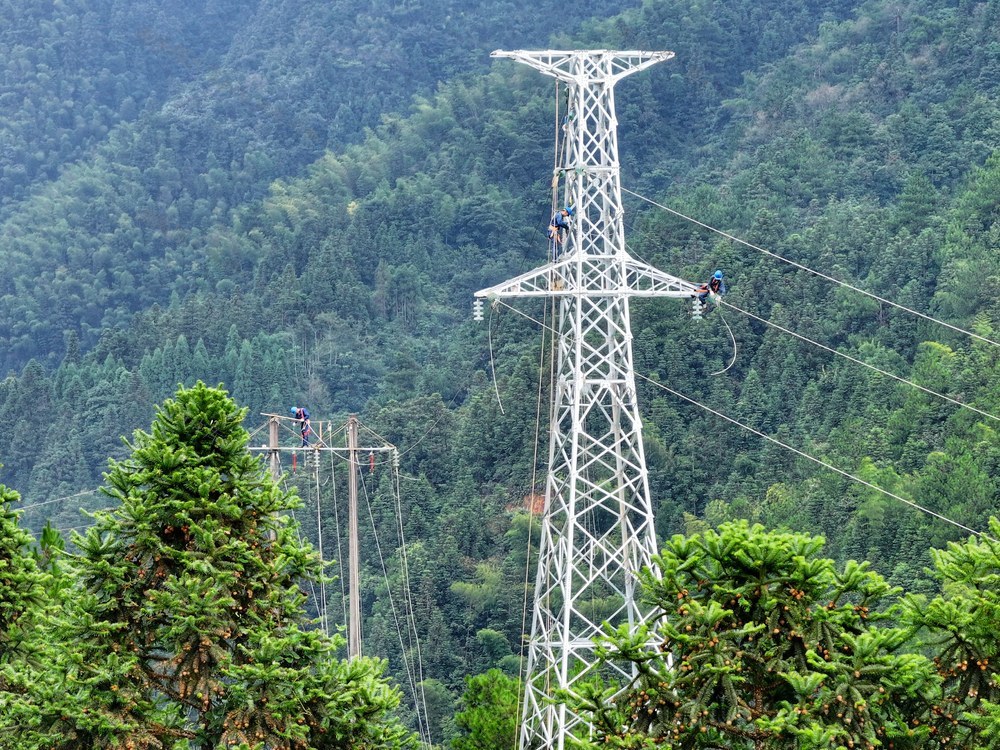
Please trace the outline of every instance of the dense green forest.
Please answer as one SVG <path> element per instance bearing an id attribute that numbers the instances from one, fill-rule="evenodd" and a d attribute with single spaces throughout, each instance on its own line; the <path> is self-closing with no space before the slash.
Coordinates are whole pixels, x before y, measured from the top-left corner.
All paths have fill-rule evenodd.
<path id="1" fill-rule="evenodd" d="M 725 268 L 731 305 L 694 322 L 680 302 L 644 302 L 633 305 L 634 346 L 658 534 L 701 534 L 742 521 L 825 537 L 824 553 L 839 565 L 857 559 L 914 596 L 939 592 L 930 550 L 964 540 L 966 532 L 751 434 L 660 389 L 657 382 L 922 507 L 982 532 L 997 509 L 1000 308 L 1000 3 L 959 0 L 723 2 L 498 3 L 271 0 L 182 3 L 5 0 L 0 38 L 0 363 L 0 482 L 20 492 L 20 525 L 40 539 L 45 522 L 67 534 L 95 523 L 81 511 L 115 506 L 99 491 L 109 462 L 130 456 L 132 435 L 181 384 L 221 383 L 247 412 L 247 430 L 298 402 L 334 425 L 351 412 L 401 451 L 402 503 L 383 465 L 366 479 L 375 526 L 364 529 L 365 648 L 384 657 L 410 700 L 390 600 L 414 592 L 431 736 L 440 743 L 469 730 L 469 712 L 454 714 L 467 677 L 497 668 L 516 675 L 531 525 L 524 507 L 544 462 L 533 450 L 546 425 L 536 419 L 541 333 L 529 319 L 502 311 L 477 324 L 469 315 L 472 292 L 545 262 L 556 103 L 551 81 L 513 62 L 489 60 L 495 48 L 671 49 L 677 57 L 623 82 L 616 93 L 624 187 L 787 259 L 980 336 L 973 338 L 832 283 L 627 195 L 627 238 L 631 251 L 669 273 L 696 281 Z M 307 503 L 299 516 L 305 536 L 316 539 L 315 500 L 332 506 L 340 478 L 317 491 L 301 469 L 287 476 Z M 830 348 L 977 408 L 964 410 L 829 352 Z M 762 322 L 772 322 L 829 348 L 810 345 Z"/>

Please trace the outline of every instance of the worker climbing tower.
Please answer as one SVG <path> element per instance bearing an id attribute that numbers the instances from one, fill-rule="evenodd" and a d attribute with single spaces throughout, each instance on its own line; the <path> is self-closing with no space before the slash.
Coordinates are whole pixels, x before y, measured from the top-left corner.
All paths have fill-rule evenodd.
<path id="1" fill-rule="evenodd" d="M 570 689 L 596 667 L 595 641 L 605 621 L 637 627 L 644 619 L 636 588 L 636 571 L 647 565 L 657 550 L 632 355 L 629 303 L 630 297 L 692 297 L 697 287 L 630 257 L 625 247 L 613 86 L 622 78 L 673 56 L 673 52 L 589 51 L 495 51 L 492 56 L 515 59 L 561 81 L 567 89 L 568 107 L 563 124 L 564 150 L 556 171 L 563 179 L 563 204 L 574 208 L 568 235 L 549 264 L 476 294 L 476 298 L 554 298 L 555 369 L 551 399 L 549 460 L 523 706 L 520 748 L 564 750 L 568 735 L 588 729 L 584 720 L 553 699 L 558 689 Z"/>

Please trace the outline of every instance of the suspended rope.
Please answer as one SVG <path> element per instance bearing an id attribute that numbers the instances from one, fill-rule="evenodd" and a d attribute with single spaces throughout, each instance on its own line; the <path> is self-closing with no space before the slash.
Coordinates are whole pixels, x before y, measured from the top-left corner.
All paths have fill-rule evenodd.
<path id="1" fill-rule="evenodd" d="M 488 340 L 490 356 L 490 364 L 494 389 L 498 405 L 501 415 L 505 414 L 497 382 L 493 345 L 492 334 L 493 321 L 496 307 L 491 306 L 490 319 L 488 322 Z"/>
<path id="2" fill-rule="evenodd" d="M 331 470 L 330 480 L 332 489 L 335 527 L 337 543 L 337 560 L 342 561 L 346 558 L 343 554 L 341 525 L 339 519 L 339 504 L 337 494 L 337 486 L 335 472 L 335 462 L 331 456 L 330 466 Z M 348 593 L 346 589 L 345 576 L 341 575 L 337 577 L 340 581 L 341 593 L 342 614 L 343 618 L 342 622 L 346 623 L 349 621 L 348 608 Z"/>
<path id="3" fill-rule="evenodd" d="M 914 382 L 815 341 L 770 321 L 764 319 L 723 300 L 721 304 L 765 324 L 833 354 L 865 367 L 885 376 L 910 386 L 923 392 L 993 420 L 1000 421 L 1000 417 L 940 393 Z M 525 318 L 541 326 L 547 326 L 544 322 L 540 321 L 505 303 L 500 303 Z"/>
<path id="4" fill-rule="evenodd" d="M 306 579 L 306 583 L 309 589 L 309 598 L 316 604 L 317 610 L 317 619 L 319 619 L 324 633 L 327 633 L 323 625 L 321 610 L 314 582 L 310 579 Z M 295 526 L 296 538 L 300 545 L 303 543 L 303 538 L 300 524 L 297 518 L 294 508 L 288 510 Z M 280 474 L 282 491 L 287 494 L 288 490 L 288 482 L 286 474 Z M 278 458 L 280 469 L 280 455 Z M 323 560 L 321 554 L 319 559 Z"/>
<path id="5" fill-rule="evenodd" d="M 883 488 L 787 444 L 702 403 L 652 379 L 637 373 L 635 376 L 679 398 L 797 455 L 851 480 L 921 512 L 945 522 L 971 534 L 993 540 L 983 532 L 974 529 Z"/>
<path id="6" fill-rule="evenodd" d="M 55 529 L 59 534 L 64 535 L 67 533 L 81 530 L 82 529 L 88 529 L 94 524 L 90 523 L 86 523 L 70 527 Z"/>
<path id="7" fill-rule="evenodd" d="M 327 437 L 328 442 L 332 445 L 336 438 L 341 435 L 346 434 L 347 427 L 347 423 L 345 420 L 336 430 L 332 430 Z"/>
<path id="8" fill-rule="evenodd" d="M 570 115 L 568 102 L 566 117 L 560 118 L 560 82 L 555 80 L 555 105 L 553 167 L 551 183 L 551 195 L 550 216 L 555 217 L 561 204 L 559 197 L 559 179 L 563 172 L 561 165 L 564 160 L 566 144 L 565 138 L 562 137 L 563 123 L 569 120 Z M 561 231 L 558 225 L 550 224 L 549 245 L 550 261 L 556 261 L 561 247 Z M 549 221 L 555 222 L 554 218 Z"/>
<path id="9" fill-rule="evenodd" d="M 773 322 L 764 319 L 748 311 L 742 309 L 728 302 L 722 301 L 721 304 L 773 328 L 856 364 L 860 365 L 880 374 L 912 387 L 930 395 L 993 420 L 1000 421 L 1000 417 L 938 392 L 873 365 L 850 355 L 818 342 Z"/>
<path id="10" fill-rule="evenodd" d="M 424 731 L 427 738 L 427 746 L 431 746 L 429 721 L 423 684 L 424 679 L 421 644 L 415 616 L 416 609 L 413 602 L 407 552 L 407 546 L 402 517 L 401 493 L 399 481 L 400 473 L 398 465 L 394 465 L 393 473 L 395 498 L 399 528 L 400 549 L 404 583 L 404 599 L 408 621 L 407 635 L 409 640 L 412 634 L 411 649 L 415 647 L 416 659 L 418 668 L 423 710 Z M 414 691 L 414 701 L 416 705 L 416 692 Z"/>
<path id="11" fill-rule="evenodd" d="M 15 510 L 23 511 L 79 497 L 87 495 L 99 494 L 101 488 L 81 491 L 73 494 L 59 497 L 40 502 L 21 505 L 15 508 Z"/>
<path id="12" fill-rule="evenodd" d="M 328 637 L 330 633 L 325 575 L 324 537 L 323 536 L 322 509 L 319 474 L 319 466 L 317 462 L 314 466 L 314 483 L 315 487 L 317 535 L 317 550 L 320 560 L 324 566 L 321 570 L 319 583 L 320 597 L 319 603 L 322 629 Z"/>
<path id="13" fill-rule="evenodd" d="M 558 186 L 559 174 L 560 136 L 560 87 L 558 79 L 555 82 L 555 109 L 554 132 L 554 150 L 553 173 L 551 184 L 551 211 L 550 215 L 554 214 L 558 205 Z"/>
<path id="14" fill-rule="evenodd" d="M 528 513 L 528 523 L 525 556 L 521 621 L 521 633 L 525 634 L 526 630 L 531 562 L 532 542 L 535 512 L 535 500 L 538 494 L 537 487 L 537 473 L 541 428 L 541 414 L 543 399 L 543 380 L 546 334 L 551 329 L 544 321 L 540 330 L 541 334 L 538 369 L 538 384 L 536 396 L 536 413 L 533 443 L 533 454 Z M 518 706 L 523 705 L 525 681 L 526 660 L 524 656 L 524 641 L 522 638 L 521 657 L 519 661 Z M 554 363 L 555 339 L 553 335 L 550 339 L 550 393 L 555 376 Z M 522 750 L 521 744 L 522 738 L 518 731 L 515 746 L 518 750 Z M 549 306 L 543 306 L 543 316 L 548 316 Z M 551 306 L 554 315 L 555 300 L 552 300 Z M 546 511 L 543 502 L 542 513 Z"/>
<path id="15" fill-rule="evenodd" d="M 746 316 L 842 358 L 865 367 L 885 376 L 910 386 L 923 392 L 993 420 L 1000 421 L 1000 417 L 928 388 L 915 382 L 889 372 L 798 333 L 773 322 L 765 319 L 724 300 L 720 300 L 720 304 Z M 715 375 L 723 373 L 735 363 L 736 355 L 736 342 L 732 331 L 726 320 L 722 318 L 732 338 L 734 350 L 733 361 L 724 369 L 710 374 Z M 638 259 L 645 260 L 637 254 L 633 253 Z M 630 252 L 633 250 L 626 245 Z"/>
<path id="16" fill-rule="evenodd" d="M 710 373 L 710 376 L 714 376 L 722 374 L 731 368 L 736 361 L 737 357 L 737 343 L 732 330 L 722 314 L 720 308 L 719 312 L 719 316 L 730 334 L 733 348 L 733 355 L 732 359 L 728 365 L 722 369 L 712 373 Z"/>
<path id="17" fill-rule="evenodd" d="M 398 455 L 404 455 L 415 449 L 419 445 L 430 436 L 431 432 L 436 428 L 438 424 L 450 414 L 449 410 L 468 387 L 468 382 L 462 390 L 458 391 L 452 399 L 446 406 L 444 413 L 430 425 L 420 437 L 409 445 L 405 450 L 400 450 Z M 380 438 L 389 444 L 390 441 Z M 373 436 L 378 434 L 372 432 Z"/>
<path id="18" fill-rule="evenodd" d="M 400 483 L 400 474 L 398 466 L 393 461 L 392 470 L 393 486 L 399 543 L 401 566 L 403 577 L 403 589 L 404 609 L 407 619 L 406 633 L 410 651 L 416 654 L 418 660 L 422 665 L 422 660 L 418 630 L 416 625 L 415 610 L 412 597 L 402 509 Z M 404 650 L 404 664 L 414 700 L 416 714 L 419 728 L 421 720 L 421 715 L 417 702 L 417 691 L 415 678 L 410 660 L 405 657 L 406 647 L 401 646 Z M 426 740 L 429 748 L 430 742 L 429 722 L 426 717 L 426 701 L 424 701 L 424 720 Z"/>
<path id="19" fill-rule="evenodd" d="M 815 270 L 714 227 L 684 214 L 623 187 L 622 192 L 627 193 L 682 219 L 715 233 L 732 241 L 750 248 L 811 274 L 863 295 L 884 304 L 898 309 L 925 320 L 1000 348 L 1000 342 L 935 318 L 931 316 L 858 287 L 829 275 Z"/>

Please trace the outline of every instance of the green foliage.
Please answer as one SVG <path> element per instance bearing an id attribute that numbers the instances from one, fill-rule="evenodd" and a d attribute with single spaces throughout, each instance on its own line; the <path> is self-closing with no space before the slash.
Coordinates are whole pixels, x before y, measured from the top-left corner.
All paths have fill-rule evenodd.
<path id="1" fill-rule="evenodd" d="M 642 576 L 645 597 L 653 607 L 653 629 L 630 634 L 625 626 L 610 634 L 602 656 L 638 669 L 638 680 L 618 694 L 601 683 L 591 683 L 582 693 L 584 708 L 592 712 L 596 729 L 594 746 L 637 747 L 666 742 L 682 747 L 787 748 L 834 746 L 859 747 L 917 747 L 926 730 L 913 730 L 910 720 L 922 717 L 923 701 L 932 697 L 937 678 L 928 659 L 902 651 L 907 631 L 879 624 L 892 613 L 883 609 L 895 592 L 865 564 L 849 562 L 839 570 L 831 559 L 822 558 L 823 538 L 766 530 L 740 521 L 688 537 L 675 536 Z M 649 638 L 659 641 L 659 653 L 649 651 Z"/>
<path id="2" fill-rule="evenodd" d="M 932 725 L 941 742 L 960 747 L 976 746 L 995 747 L 1000 738 L 996 707 L 1000 702 L 1000 649 L 996 636 L 1000 613 L 1000 544 L 996 540 L 1000 535 L 1000 521 L 993 517 L 990 522 L 990 536 L 973 537 L 961 543 L 949 543 L 946 549 L 932 550 L 934 576 L 941 586 L 942 594 L 932 597 L 912 595 L 905 598 L 904 621 L 919 632 L 920 639 L 934 656 L 934 662 L 943 682 L 943 694 L 933 707 Z"/>
<path id="3" fill-rule="evenodd" d="M 19 494 L 0 484 L 0 691 L 5 691 L 13 675 L 8 671 L 15 660 L 24 654 L 25 643 L 33 628 L 37 626 L 37 615 L 45 599 L 43 578 L 34 558 L 29 553 L 29 546 L 33 540 L 30 535 L 20 528 L 18 521 L 19 514 L 12 506 L 20 500 Z"/>
<path id="4" fill-rule="evenodd" d="M 178 3 L 9 0 L 0 41 L 0 369 L 0 448 L 5 482 L 25 496 L 24 527 L 74 530 L 115 499 L 95 494 L 106 460 L 131 461 L 121 437 L 150 422 L 151 408 L 183 384 L 224 382 L 251 416 L 301 401 L 323 417 L 359 412 L 403 450 L 404 503 L 397 513 L 389 488 L 370 482 L 377 528 L 398 524 L 414 548 L 412 585 L 425 620 L 417 624 L 444 707 L 469 673 L 517 661 L 488 630 L 518 644 L 533 558 L 531 517 L 520 512 L 542 476 L 545 404 L 537 399 L 548 364 L 529 346 L 538 326 L 504 310 L 478 329 L 467 321 L 469 293 L 542 262 L 553 135 L 551 86 L 533 70 L 487 57 L 491 48 L 537 46 L 540 29 L 557 47 L 673 48 L 676 58 L 622 84 L 617 93 L 623 178 L 627 187 L 804 264 L 994 339 L 1000 312 L 996 196 L 1000 171 L 996 2 L 858 3 L 842 0 L 763 0 L 759 2 L 521 3 L 323 1 Z M 637 371 L 863 477 L 979 529 L 993 511 L 1000 445 L 992 420 L 961 411 L 728 310 L 694 325 L 674 301 L 649 301 L 633 306 Z M 926 548 L 955 540 L 959 532 L 877 493 L 850 484 L 639 381 L 659 538 L 740 518 L 826 535 L 832 557 L 862 559 L 910 591 L 929 591 Z M 753 314 L 995 414 L 1000 403 L 996 346 L 969 341 L 627 199 L 630 248 L 668 272 L 695 280 L 721 265 L 731 281 L 729 301 Z M 389 595 L 404 595 L 403 555 L 388 553 L 385 585 L 374 551 L 364 560 L 366 637 L 379 654 L 396 648 Z"/>
<path id="5" fill-rule="evenodd" d="M 451 741 L 453 750 L 506 750 L 516 745 L 518 727 L 519 681 L 496 669 L 492 669 L 487 672 L 466 678 L 466 688 L 461 700 L 461 708 L 455 716 L 455 723 L 464 733 Z"/>
<path id="6" fill-rule="evenodd" d="M 0 91 L 0 139 L 6 144 L 0 159 L 0 216 L 10 215 L 12 204 L 25 199 L 37 186 L 55 179 L 63 166 L 83 158 L 117 126 L 135 124 L 143 107 L 160 103 L 170 89 L 213 68 L 242 22 L 242 4 L 229 0 L 191 5 L 178 2 L 83 2 L 44 4 L 21 0 L 4 2 L 5 33 L 0 41 L 0 75 L 5 82 Z"/>

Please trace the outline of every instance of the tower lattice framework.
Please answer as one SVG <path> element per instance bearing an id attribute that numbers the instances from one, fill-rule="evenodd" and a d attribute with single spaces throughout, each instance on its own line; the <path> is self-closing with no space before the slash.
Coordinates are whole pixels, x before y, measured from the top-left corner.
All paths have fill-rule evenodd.
<path id="1" fill-rule="evenodd" d="M 690 297 L 697 287 L 630 257 L 625 248 L 614 94 L 614 86 L 621 78 L 673 57 L 673 52 L 589 51 L 495 51 L 492 56 L 515 59 L 565 83 L 569 105 L 563 125 L 563 162 L 556 169 L 564 178 L 564 201 L 575 209 L 567 239 L 547 265 L 476 294 L 484 298 L 555 297 L 555 376 L 551 401 L 549 459 L 523 705 L 520 748 L 564 749 L 569 733 L 587 730 L 586 721 L 553 698 L 556 690 L 570 688 L 596 668 L 595 642 L 604 621 L 636 627 L 645 619 L 637 600 L 636 571 L 650 563 L 656 544 L 633 362 L 629 304 L 630 297 Z"/>

